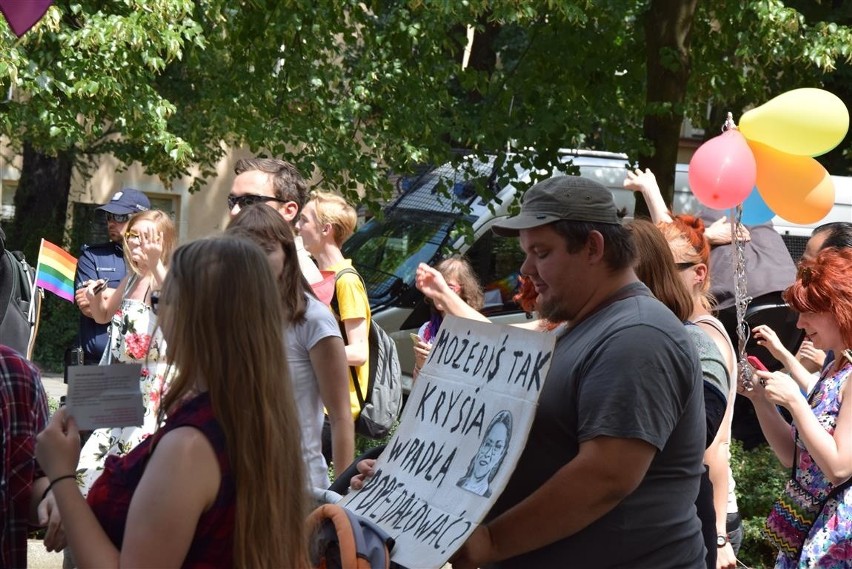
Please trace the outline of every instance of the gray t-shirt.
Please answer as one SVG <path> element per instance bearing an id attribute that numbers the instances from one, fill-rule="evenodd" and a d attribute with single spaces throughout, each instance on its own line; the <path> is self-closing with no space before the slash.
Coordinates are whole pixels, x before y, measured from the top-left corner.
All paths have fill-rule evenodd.
<path id="1" fill-rule="evenodd" d="M 640 486 L 609 513 L 574 535 L 537 550 L 494 565 L 498 567 L 536 568 L 561 567 L 703 568 L 705 551 L 695 507 L 701 473 L 705 439 L 702 379 L 697 353 L 682 323 L 639 282 L 622 289 L 639 294 L 609 304 L 577 325 L 558 340 L 526 448 L 505 490 L 488 516 L 490 520 L 529 496 L 577 455 L 580 443 L 601 436 L 641 439 L 659 450 Z"/>

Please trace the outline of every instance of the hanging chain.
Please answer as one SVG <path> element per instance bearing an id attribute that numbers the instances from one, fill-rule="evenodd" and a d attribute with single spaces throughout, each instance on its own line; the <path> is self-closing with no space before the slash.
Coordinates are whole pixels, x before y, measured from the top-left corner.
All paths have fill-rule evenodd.
<path id="1" fill-rule="evenodd" d="M 745 390 L 749 391 L 753 389 L 752 377 L 753 371 L 746 359 L 747 355 L 745 350 L 750 334 L 747 322 L 745 322 L 745 314 L 751 299 L 747 292 L 747 278 L 745 270 L 745 262 L 744 253 L 745 241 L 738 236 L 742 234 L 742 204 L 738 204 L 732 212 L 731 235 L 731 244 L 734 248 L 733 263 L 738 349 L 738 366 L 740 383 Z"/>

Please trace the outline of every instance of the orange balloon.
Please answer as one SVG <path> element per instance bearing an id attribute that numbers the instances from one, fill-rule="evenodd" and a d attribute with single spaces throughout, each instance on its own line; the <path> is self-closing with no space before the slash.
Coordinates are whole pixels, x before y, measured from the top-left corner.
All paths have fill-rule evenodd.
<path id="1" fill-rule="evenodd" d="M 749 140 L 748 143 L 754 155 L 757 166 L 756 185 L 761 196 L 765 202 L 777 215 L 790 222 L 798 224 L 811 224 L 823 219 L 831 210 L 834 205 L 835 194 L 833 181 L 824 167 L 811 157 L 787 154 L 767 145 Z"/>

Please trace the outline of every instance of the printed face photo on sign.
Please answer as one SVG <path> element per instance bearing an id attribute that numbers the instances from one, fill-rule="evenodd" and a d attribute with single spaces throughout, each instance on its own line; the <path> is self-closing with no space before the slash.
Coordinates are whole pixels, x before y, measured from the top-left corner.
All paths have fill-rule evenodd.
<path id="1" fill-rule="evenodd" d="M 455 484 L 461 488 L 480 496 L 491 497 L 490 483 L 495 477 L 506 455 L 512 431 L 512 416 L 509 411 L 504 410 L 497 413 L 490 423 L 476 453 L 473 457 L 464 476 Z"/>

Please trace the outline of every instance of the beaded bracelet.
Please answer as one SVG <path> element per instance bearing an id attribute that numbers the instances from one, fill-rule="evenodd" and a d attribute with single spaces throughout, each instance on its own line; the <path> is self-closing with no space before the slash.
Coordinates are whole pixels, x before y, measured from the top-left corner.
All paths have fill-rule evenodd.
<path id="1" fill-rule="evenodd" d="M 72 479 L 72 478 L 76 480 L 76 474 L 69 474 L 58 477 L 49 483 L 48 487 L 45 490 L 40 500 L 43 501 L 56 483 L 65 479 Z"/>

